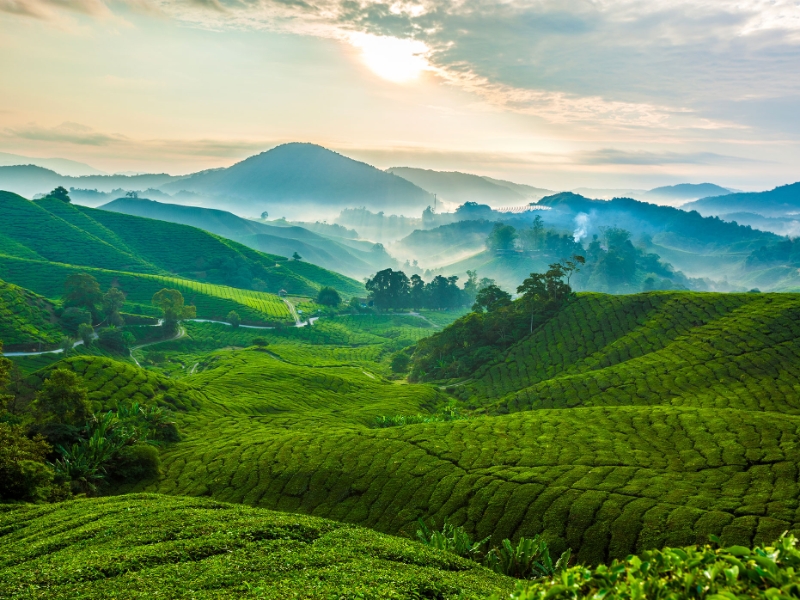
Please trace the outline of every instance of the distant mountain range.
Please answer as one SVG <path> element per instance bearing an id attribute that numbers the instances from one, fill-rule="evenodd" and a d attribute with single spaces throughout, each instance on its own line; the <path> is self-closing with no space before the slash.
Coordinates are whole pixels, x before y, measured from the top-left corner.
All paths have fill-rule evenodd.
<path id="1" fill-rule="evenodd" d="M 84 163 L 62 158 L 38 158 L 0 152 L 0 167 L 13 166 L 33 165 L 51 170 L 63 176 L 69 176 L 76 177 L 92 175 L 105 175 L 107 174 Z"/>
<path id="2" fill-rule="evenodd" d="M 455 205 L 460 205 L 466 202 L 476 202 L 486 204 L 494 208 L 523 205 L 540 199 L 554 192 L 549 190 L 476 175 L 458 172 L 446 172 L 406 167 L 392 167 L 387 172 L 402 177 L 423 189 L 436 194 L 438 200 Z"/>
<path id="3" fill-rule="evenodd" d="M 683 210 L 695 210 L 704 215 L 719 215 L 736 212 L 749 212 L 768 217 L 782 217 L 800 212 L 800 182 L 777 187 L 770 191 L 758 192 L 745 192 L 730 194 L 723 197 L 717 197 L 705 198 L 682 205 Z"/>

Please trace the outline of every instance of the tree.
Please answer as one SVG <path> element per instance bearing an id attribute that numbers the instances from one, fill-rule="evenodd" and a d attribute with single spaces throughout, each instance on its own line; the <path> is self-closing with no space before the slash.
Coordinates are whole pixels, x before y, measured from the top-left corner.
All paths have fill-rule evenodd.
<path id="1" fill-rule="evenodd" d="M 317 303 L 325 306 L 336 307 L 340 305 L 342 300 L 336 289 L 329 287 L 323 287 L 319 292 L 317 296 Z"/>
<path id="2" fill-rule="evenodd" d="M 237 312 L 231 310 L 227 315 L 226 319 L 231 325 L 234 329 L 238 328 L 241 322 L 240 317 Z"/>
<path id="3" fill-rule="evenodd" d="M 77 333 L 83 342 L 85 347 L 89 348 L 92 344 L 94 336 L 94 330 L 91 325 L 86 323 L 82 323 L 79 327 Z"/>
<path id="4" fill-rule="evenodd" d="M 560 262 L 567 280 L 567 285 L 570 285 L 571 276 L 580 271 L 582 266 L 585 265 L 586 260 L 585 260 L 584 256 L 578 255 L 573 255 L 571 259 L 563 260 Z"/>
<path id="5" fill-rule="evenodd" d="M 524 229 L 519 232 L 519 239 L 524 251 L 537 251 L 542 249 L 544 237 L 544 225 L 540 215 L 536 215 L 529 229 Z"/>
<path id="6" fill-rule="evenodd" d="M 426 297 L 425 283 L 422 279 L 419 274 L 413 274 L 410 279 L 410 304 L 412 308 L 418 309 L 427 306 Z"/>
<path id="7" fill-rule="evenodd" d="M 48 500 L 54 476 L 53 471 L 45 461 L 52 448 L 40 435 L 31 439 L 27 437 L 22 426 L 0 422 L 0 501 L 19 501 L 32 502 Z"/>
<path id="8" fill-rule="evenodd" d="M 469 279 L 465 282 L 463 290 L 466 296 L 468 302 L 474 302 L 478 292 L 478 275 L 476 270 L 467 270 L 466 272 Z"/>
<path id="9" fill-rule="evenodd" d="M 127 353 L 135 340 L 132 334 L 128 332 L 113 326 L 110 326 L 101 330 L 98 337 L 98 344 L 107 350 L 121 354 Z"/>
<path id="10" fill-rule="evenodd" d="M 486 243 L 487 247 L 491 250 L 500 251 L 513 250 L 515 241 L 518 236 L 514 227 L 497 222 L 487 238 Z"/>
<path id="11" fill-rule="evenodd" d="M 257 337 L 252 340 L 253 344 L 259 347 L 265 347 L 269 345 L 269 343 L 267 339 L 262 337 Z"/>
<path id="12" fill-rule="evenodd" d="M 36 398 L 37 409 L 43 419 L 76 426 L 84 424 L 91 414 L 91 408 L 89 402 L 86 388 L 82 386 L 78 377 L 74 372 L 61 368 L 52 371 L 50 375 L 44 382 Z"/>
<path id="13" fill-rule="evenodd" d="M 138 199 L 138 192 L 136 191 L 129 191 L 124 195 L 129 198 Z"/>
<path id="14" fill-rule="evenodd" d="M 532 333 L 534 318 L 535 314 L 548 299 L 546 279 L 545 275 L 537 273 L 531 273 L 517 289 L 517 293 L 522 295 L 521 299 L 528 312 L 530 313 L 530 332 Z"/>
<path id="15" fill-rule="evenodd" d="M 477 292 L 474 303 L 472 307 L 472 311 L 477 313 L 492 312 L 511 304 L 511 295 L 492 283 L 491 285 L 483 288 Z"/>
<path id="16" fill-rule="evenodd" d="M 66 189 L 62 186 L 58 186 L 48 194 L 48 197 L 56 199 L 69 204 L 71 200 Z"/>
<path id="17" fill-rule="evenodd" d="M 267 211 L 263 211 L 261 214 L 261 220 L 267 220 L 269 215 Z"/>
<path id="18" fill-rule="evenodd" d="M 292 256 L 292 259 L 296 261 L 301 261 L 302 259 L 298 252 L 295 251 Z"/>
<path id="19" fill-rule="evenodd" d="M 390 267 L 376 273 L 372 279 L 368 279 L 365 285 L 366 289 L 370 292 L 373 303 L 378 308 L 384 310 L 390 308 L 401 308 L 407 306 L 409 300 L 410 284 L 408 277 L 401 271 L 393 271 Z"/>
<path id="20" fill-rule="evenodd" d="M 74 273 L 67 278 L 65 282 L 65 295 L 64 297 L 65 305 L 69 307 L 81 307 L 86 309 L 92 314 L 92 318 L 96 319 L 97 305 L 104 299 L 98 282 L 92 275 L 85 273 Z"/>
<path id="21" fill-rule="evenodd" d="M 124 325 L 124 320 L 120 314 L 125 302 L 125 294 L 116 287 L 111 287 L 103 297 L 102 301 L 102 305 L 106 318 L 106 322 L 114 326 L 120 326 Z"/>
<path id="22" fill-rule="evenodd" d="M 9 359 L 2 357 L 3 344 L 0 339 L 0 415 L 2 415 L 6 408 L 8 401 L 12 399 L 11 396 L 4 394 L 6 387 L 8 383 L 12 365 L 12 363 Z"/>
<path id="23" fill-rule="evenodd" d="M 61 324 L 67 331 L 73 334 L 78 334 L 79 330 L 82 325 L 90 325 L 92 321 L 92 316 L 90 312 L 81 308 L 75 307 L 71 307 L 66 309 L 65 309 L 60 318 Z"/>
<path id="24" fill-rule="evenodd" d="M 167 331 L 171 332 L 177 330 L 177 324 L 182 319 L 193 318 L 197 315 L 195 306 L 185 306 L 183 296 L 179 290 L 164 288 L 153 295 L 152 300 L 152 304 L 162 310 L 164 317 L 164 324 Z"/>

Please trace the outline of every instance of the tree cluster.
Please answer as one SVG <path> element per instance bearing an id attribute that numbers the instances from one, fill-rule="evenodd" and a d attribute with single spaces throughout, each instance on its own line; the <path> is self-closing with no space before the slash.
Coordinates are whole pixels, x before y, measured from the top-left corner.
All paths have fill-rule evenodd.
<path id="1" fill-rule="evenodd" d="M 514 301 L 509 294 L 491 282 L 478 288 L 471 313 L 457 320 L 442 331 L 419 342 L 412 357 L 410 379 L 414 381 L 442 380 L 466 376 L 482 365 L 496 358 L 501 351 L 530 333 L 537 327 L 549 319 L 574 296 L 569 280 L 584 264 L 583 256 L 577 255 L 566 261 L 551 264 L 545 273 L 532 273 L 516 290 L 520 296 Z"/>
<path id="2" fill-rule="evenodd" d="M 437 309 L 455 308 L 471 304 L 477 291 L 474 273 L 461 289 L 457 286 L 458 276 L 447 277 L 438 275 L 426 283 L 417 273 L 409 277 L 402 271 L 389 268 L 378 272 L 373 278 L 367 280 L 366 287 L 370 295 L 370 300 L 378 310 L 397 309 L 418 309 L 422 308 Z"/>

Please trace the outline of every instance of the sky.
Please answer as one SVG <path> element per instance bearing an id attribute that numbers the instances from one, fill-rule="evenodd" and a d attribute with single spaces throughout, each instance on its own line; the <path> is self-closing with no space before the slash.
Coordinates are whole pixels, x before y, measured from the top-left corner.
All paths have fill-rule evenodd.
<path id="1" fill-rule="evenodd" d="M 0 151 L 44 158 L 60 157 L 84 162 L 108 172 L 166 172 L 178 174 L 226 166 L 287 141 L 314 142 L 382 168 L 405 166 L 471 172 L 553 189 L 584 187 L 648 188 L 684 182 L 711 182 L 737 189 L 760 190 L 800 180 L 800 0 L 387 0 L 0 0 Z"/>

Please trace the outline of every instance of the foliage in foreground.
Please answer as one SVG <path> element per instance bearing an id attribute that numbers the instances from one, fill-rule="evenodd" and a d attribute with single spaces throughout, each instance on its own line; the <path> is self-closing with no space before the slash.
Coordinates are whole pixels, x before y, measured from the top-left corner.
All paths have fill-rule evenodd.
<path id="1" fill-rule="evenodd" d="M 296 599 L 329 599 L 333 598 L 394 600 L 422 598 L 445 600 L 480 600 L 494 593 L 507 595 L 513 588 L 513 581 L 457 556 L 425 547 L 410 540 L 385 535 L 367 529 L 318 518 L 276 512 L 202 499 L 139 494 L 64 502 L 56 505 L 7 507 L 0 510 L 0 593 L 3 597 L 18 599 L 190 598 L 198 600 L 227 598 Z"/>
<path id="2" fill-rule="evenodd" d="M 516 600 L 586 599 L 614 598 L 622 600 L 673 599 L 735 600 L 741 598 L 759 598 L 774 600 L 800 597 L 800 553 L 795 536 L 783 536 L 773 545 L 750 548 L 738 546 L 715 549 L 709 546 L 652 550 L 592 569 L 580 566 L 569 569 L 546 582 L 525 586 L 521 584 L 509 598 Z M 495 600 L 508 597 L 495 595 Z"/>

